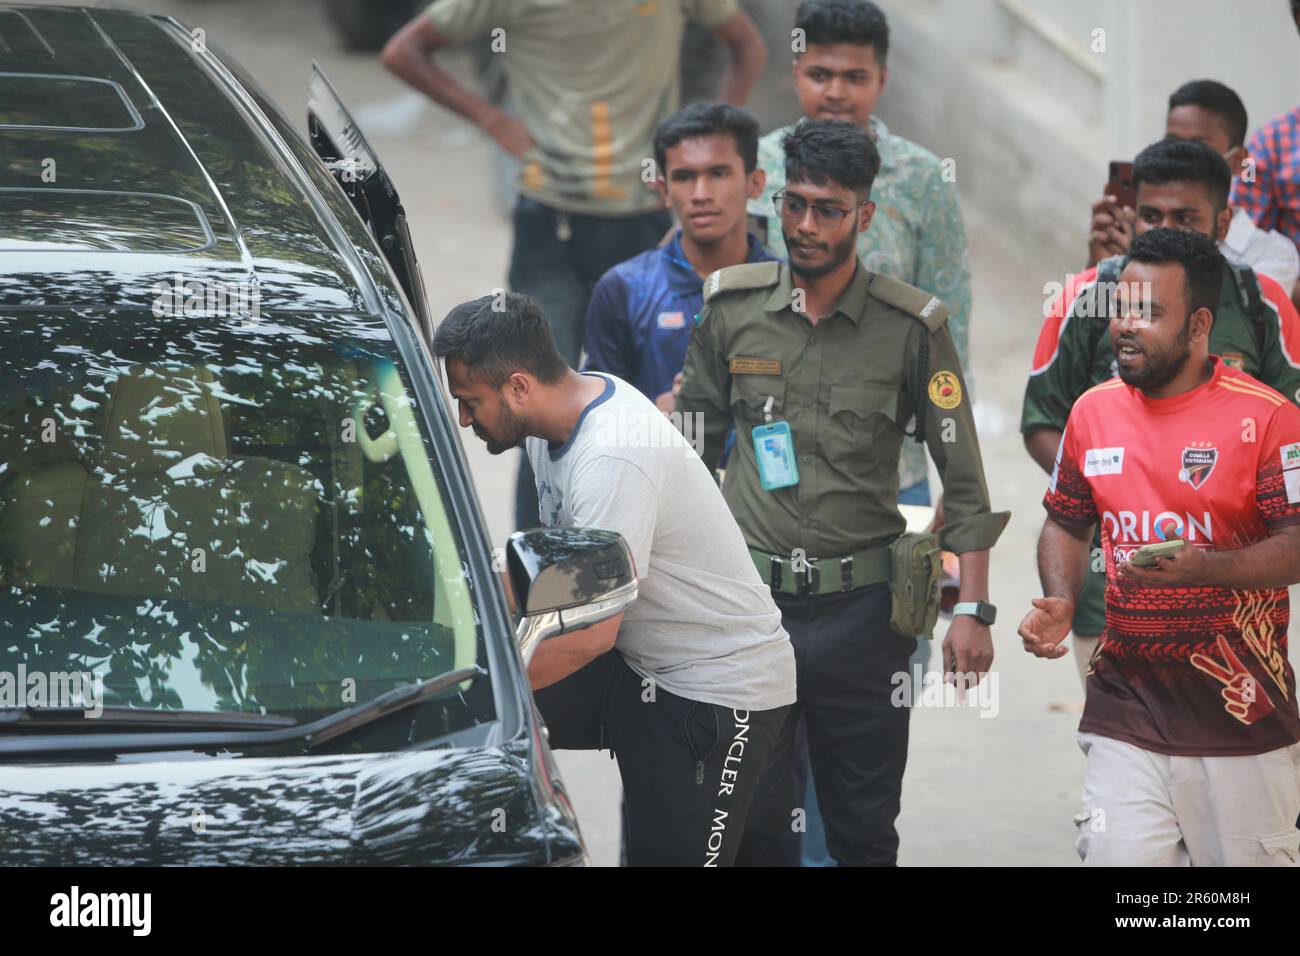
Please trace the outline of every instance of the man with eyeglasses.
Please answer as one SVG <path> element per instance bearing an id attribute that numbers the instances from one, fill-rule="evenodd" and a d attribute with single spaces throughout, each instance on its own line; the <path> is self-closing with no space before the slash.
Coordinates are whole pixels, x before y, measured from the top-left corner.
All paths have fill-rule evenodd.
<path id="1" fill-rule="evenodd" d="M 869 270 L 899 279 L 940 299 L 948 309 L 947 326 L 962 365 L 969 369 L 968 351 L 971 287 L 965 228 L 956 193 L 955 167 L 949 168 L 931 151 L 890 131 L 874 112 L 888 81 L 889 26 L 883 11 L 869 0 L 806 0 L 798 6 L 794 21 L 792 82 L 804 120 L 837 119 L 855 123 L 871 135 L 880 156 L 880 167 L 871 190 L 878 212 L 871 229 L 857 234 L 857 255 Z M 793 127 L 785 126 L 761 138 L 758 163 L 768 178 L 764 194 L 749 206 L 751 215 L 766 222 L 766 245 L 776 256 L 786 255 L 782 224 L 772 213 L 771 199 L 785 187 L 782 141 Z M 919 444 L 907 443 L 901 452 L 899 470 L 900 504 L 918 506 L 937 505 L 936 521 L 942 521 L 942 502 L 932 498 L 925 452 Z M 825 865 L 829 862 L 820 824 L 817 796 L 810 787 L 806 799 L 809 824 L 802 849 L 805 865 Z M 929 641 L 919 637 L 907 671 L 927 669 L 931 650 Z"/>
<path id="2" fill-rule="evenodd" d="M 948 328 L 963 366 L 969 367 L 968 351 L 971 287 L 964 224 L 957 199 L 955 176 L 932 151 L 891 132 L 874 112 L 888 80 L 889 27 L 884 14 L 871 0 L 804 0 L 795 16 L 796 55 L 792 65 L 792 82 L 804 119 L 836 119 L 856 123 L 871 136 L 881 159 L 871 196 L 880 212 L 870 230 L 856 234 L 857 254 L 869 270 L 907 282 L 939 298 L 948 307 Z M 771 199 L 785 187 L 783 140 L 793 127 L 789 126 L 768 133 L 759 142 L 759 165 L 768 177 L 764 194 L 750 206 L 753 215 L 767 219 L 766 247 L 779 256 L 786 254 L 781 221 L 771 215 Z M 924 450 L 908 446 L 900 460 L 900 499 L 903 504 L 931 505 Z"/>
<path id="3" fill-rule="evenodd" d="M 895 828 L 906 759 L 910 695 L 899 695 L 897 679 L 915 648 L 916 610 L 933 626 L 932 602 L 894 601 L 891 577 L 902 587 L 917 578 L 900 572 L 906 522 L 898 510 L 898 464 L 905 436 L 927 445 L 941 475 L 948 514 L 937 544 L 958 554 L 962 568 L 960 602 L 942 647 L 949 679 L 970 686 L 988 672 L 994 653 L 989 631 L 996 611 L 987 601 L 988 555 L 1009 515 L 991 512 L 971 408 L 943 303 L 929 293 L 868 269 L 856 256 L 857 237 L 873 222 L 872 182 L 881 161 L 870 135 L 855 123 L 812 119 L 792 129 L 784 140 L 786 186 L 774 199 L 790 261 L 739 265 L 714 272 L 705 283 L 705 304 L 689 346 L 678 408 L 703 423 L 703 461 L 715 468 L 728 430 L 734 423 L 736 438 L 722 490 L 744 534 L 757 569 L 770 586 L 795 650 L 798 704 L 807 725 L 808 746 L 830 852 L 841 865 L 892 865 L 899 841 Z M 782 859 L 798 803 L 791 774 L 778 759 L 764 781 L 738 857 L 743 863 Z"/>

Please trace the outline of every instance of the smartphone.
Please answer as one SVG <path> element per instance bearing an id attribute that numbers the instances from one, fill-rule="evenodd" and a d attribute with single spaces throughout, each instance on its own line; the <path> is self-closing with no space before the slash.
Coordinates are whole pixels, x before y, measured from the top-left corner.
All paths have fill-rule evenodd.
<path id="1" fill-rule="evenodd" d="M 1140 567 L 1155 567 L 1157 557 L 1169 557 L 1183 548 L 1186 542 L 1180 539 L 1144 545 L 1134 552 L 1130 560 L 1133 565 Z"/>
<path id="2" fill-rule="evenodd" d="M 1133 162 L 1111 161 L 1109 165 L 1109 178 L 1104 190 L 1105 194 L 1116 197 L 1119 207 L 1127 206 L 1131 208 L 1136 208 L 1135 192 L 1133 182 Z"/>

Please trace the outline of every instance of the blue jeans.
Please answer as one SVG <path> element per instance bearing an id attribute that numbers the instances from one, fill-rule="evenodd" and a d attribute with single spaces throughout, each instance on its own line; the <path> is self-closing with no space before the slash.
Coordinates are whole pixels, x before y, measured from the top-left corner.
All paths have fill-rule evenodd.
<path id="1" fill-rule="evenodd" d="M 806 829 L 801 840 L 801 864 L 806 867 L 823 867 L 836 865 L 827 848 L 825 831 L 809 764 L 806 728 L 801 718 L 795 732 L 794 761 L 797 793 L 801 790 L 804 794 L 805 821 Z M 931 499 L 927 480 L 923 480 L 900 491 L 898 503 L 913 505 L 931 505 Z M 908 671 L 913 673 L 918 665 L 924 673 L 931 655 L 930 641 L 918 636 L 917 647 L 908 662 Z M 921 689 L 918 685 L 913 694 L 919 694 Z"/>

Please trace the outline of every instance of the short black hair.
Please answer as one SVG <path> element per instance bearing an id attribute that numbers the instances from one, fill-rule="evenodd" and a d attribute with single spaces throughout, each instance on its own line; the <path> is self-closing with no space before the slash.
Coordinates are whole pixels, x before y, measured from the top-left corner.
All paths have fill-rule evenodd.
<path id="1" fill-rule="evenodd" d="M 433 352 L 437 358 L 461 360 L 473 376 L 498 389 L 505 385 L 510 375 L 517 371 L 526 371 L 542 383 L 555 383 L 569 367 L 556 348 L 552 334 L 538 302 L 529 296 L 512 292 L 498 292 L 458 305 L 450 311 L 436 329 L 433 342 Z"/>
<path id="2" fill-rule="evenodd" d="M 746 174 L 751 173 L 757 168 L 758 160 L 759 124 L 753 116 L 743 109 L 729 104 L 704 102 L 692 104 L 679 110 L 667 118 L 655 131 L 653 145 L 655 160 L 661 176 L 667 176 L 667 151 L 684 140 L 711 135 L 730 135 L 733 139 L 738 153 L 742 159 Z"/>
<path id="3" fill-rule="evenodd" d="M 1219 303 L 1226 262 L 1215 241 L 1203 234 L 1187 230 L 1159 227 L 1134 237 L 1124 263 L 1162 264 L 1176 261 L 1183 268 L 1185 280 L 1185 293 L 1189 314 L 1204 307 L 1214 314 Z"/>
<path id="4" fill-rule="evenodd" d="M 867 199 L 880 166 L 880 157 L 874 142 L 868 133 L 856 124 L 844 120 L 822 119 L 805 121 L 796 125 L 782 140 L 787 182 L 807 182 L 821 186 L 829 182 L 853 191 L 861 199 Z"/>
<path id="5" fill-rule="evenodd" d="M 1134 160 L 1133 179 L 1135 192 L 1142 183 L 1162 185 L 1172 182 L 1196 182 L 1202 184 L 1210 195 L 1217 213 L 1227 206 L 1232 174 L 1225 159 L 1212 148 L 1200 142 L 1169 137 L 1143 149 Z"/>
<path id="6" fill-rule="evenodd" d="M 1226 85 L 1216 81 L 1206 79 L 1190 81 L 1181 86 L 1169 97 L 1168 110 L 1172 111 L 1175 107 L 1190 105 L 1198 106 L 1216 115 L 1223 124 L 1231 146 L 1236 147 L 1244 145 L 1248 129 L 1248 116 L 1244 104 L 1236 92 Z"/>
<path id="7" fill-rule="evenodd" d="M 795 28 L 802 31 L 805 45 L 832 45 L 842 43 L 873 46 L 879 65 L 885 65 L 889 44 L 889 28 L 884 14 L 877 5 L 869 0 L 805 0 L 796 12 Z"/>

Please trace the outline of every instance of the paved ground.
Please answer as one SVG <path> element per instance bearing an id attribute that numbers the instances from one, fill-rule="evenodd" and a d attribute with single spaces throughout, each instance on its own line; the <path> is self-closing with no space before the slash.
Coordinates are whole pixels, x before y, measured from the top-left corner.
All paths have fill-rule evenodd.
<path id="1" fill-rule="evenodd" d="M 977 418 L 994 506 L 1014 513 L 991 562 L 991 598 L 1003 615 L 996 629 L 997 715 L 985 718 L 975 709 L 920 709 L 913 715 L 911 757 L 904 785 L 900 861 L 907 865 L 1068 865 L 1076 863 L 1071 825 L 1084 763 L 1073 741 L 1077 714 L 1050 711 L 1052 702 L 1082 699 L 1072 659 L 1046 662 L 1022 653 L 1014 628 L 1038 590 L 1033 558 L 1045 479 L 1024 453 L 1016 429 L 1024 380 L 1041 313 L 1045 275 L 1030 250 L 967 210 L 972 266 L 975 279 L 972 359 Z M 311 60 L 320 61 L 392 175 L 406 205 L 435 315 L 504 284 L 511 232 L 490 198 L 494 165 L 492 147 L 469 126 L 425 103 L 382 70 L 372 56 L 342 53 L 315 0 L 157 0 L 140 4 L 206 29 L 209 43 L 224 49 L 253 73 L 300 130 L 305 124 L 305 92 Z M 559 753 L 593 858 L 599 864 L 617 863 L 618 775 L 607 754 Z M 472 435 L 465 443 L 493 540 L 502 544 L 511 529 L 515 461 L 489 457 Z"/>

